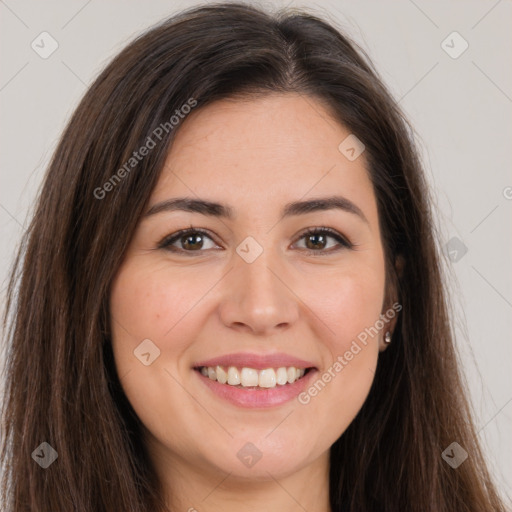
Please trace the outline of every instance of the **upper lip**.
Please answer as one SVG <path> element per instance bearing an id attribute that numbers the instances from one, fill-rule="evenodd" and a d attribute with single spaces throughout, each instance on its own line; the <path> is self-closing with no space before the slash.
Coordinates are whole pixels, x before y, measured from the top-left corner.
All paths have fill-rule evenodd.
<path id="1" fill-rule="evenodd" d="M 247 367 L 260 370 L 268 368 L 290 367 L 307 368 L 316 367 L 313 362 L 302 359 L 283 353 L 277 353 L 264 355 L 253 353 L 245 353 L 239 352 L 216 357 L 206 360 L 200 361 L 194 364 L 194 367 L 209 367 L 222 366 L 226 367 L 233 366 L 239 368 Z"/>

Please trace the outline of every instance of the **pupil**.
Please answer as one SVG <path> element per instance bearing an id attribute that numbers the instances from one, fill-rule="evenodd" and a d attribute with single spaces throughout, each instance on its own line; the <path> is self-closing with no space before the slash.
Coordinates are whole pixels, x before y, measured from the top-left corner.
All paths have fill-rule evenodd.
<path id="1" fill-rule="evenodd" d="M 324 237 L 324 235 L 314 234 L 312 235 L 310 235 L 307 240 L 309 242 L 314 239 L 321 238 L 323 239 Z M 313 248 L 317 248 L 319 246 L 315 245 L 314 244 Z M 323 243 L 322 246 L 323 248 Z M 317 241 L 318 243 L 318 240 Z"/>
<path id="2" fill-rule="evenodd" d="M 194 248 L 194 247 L 190 247 L 191 244 L 193 246 L 194 244 L 192 241 L 190 245 L 189 243 L 189 241 L 195 239 L 201 239 L 201 236 L 202 235 L 187 235 L 185 238 L 185 242 L 184 246 L 186 247 L 189 246 L 188 248 Z M 197 243 L 201 244 L 201 240 Z"/>

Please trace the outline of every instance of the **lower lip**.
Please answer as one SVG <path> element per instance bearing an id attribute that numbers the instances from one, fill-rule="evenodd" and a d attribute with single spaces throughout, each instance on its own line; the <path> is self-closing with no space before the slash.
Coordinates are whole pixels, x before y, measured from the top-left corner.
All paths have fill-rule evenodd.
<path id="1" fill-rule="evenodd" d="M 194 371 L 205 385 L 218 396 L 235 405 L 240 407 L 251 408 L 267 408 L 281 405 L 292 400 L 298 396 L 308 385 L 317 372 L 317 369 L 312 369 L 300 379 L 291 384 L 277 385 L 273 388 L 239 388 L 226 384 L 221 384 L 201 374 L 200 371 L 194 370 Z"/>

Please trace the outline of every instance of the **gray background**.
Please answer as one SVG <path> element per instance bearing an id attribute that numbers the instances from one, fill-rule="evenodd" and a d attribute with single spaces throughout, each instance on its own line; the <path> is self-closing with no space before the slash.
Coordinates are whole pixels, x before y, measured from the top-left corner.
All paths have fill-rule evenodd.
<path id="1" fill-rule="evenodd" d="M 448 286 L 454 306 L 454 327 L 475 410 L 478 433 L 502 493 L 512 495 L 512 382 L 511 371 L 512 285 L 511 281 L 512 241 L 512 202 L 511 147 L 512 71 L 509 60 L 512 40 L 510 1 L 357 1 L 258 2 L 276 8 L 287 5 L 302 7 L 335 21 L 369 52 L 380 74 L 411 120 L 417 132 L 427 175 L 435 192 L 440 241 L 444 253 Z M 0 74 L 0 162 L 1 178 L 0 201 L 0 308 L 4 310 L 6 279 L 14 248 L 23 232 L 47 164 L 65 123 L 89 84 L 107 62 L 134 36 L 173 12 L 203 2 L 66 0 L 30 1 L 0 0 L 0 52 L 2 63 Z M 51 42 L 38 36 L 46 30 L 58 43 L 58 49 L 45 60 L 31 48 L 32 41 L 48 50 Z M 456 30 L 470 46 L 456 58 L 452 58 L 463 49 L 464 42 L 451 35 Z"/>

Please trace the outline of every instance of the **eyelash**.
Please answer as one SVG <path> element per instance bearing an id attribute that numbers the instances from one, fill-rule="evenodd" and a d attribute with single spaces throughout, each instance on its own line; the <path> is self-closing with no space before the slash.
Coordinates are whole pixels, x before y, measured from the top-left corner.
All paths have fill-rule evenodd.
<path id="1" fill-rule="evenodd" d="M 321 256 L 333 253 L 343 249 L 352 249 L 356 246 L 342 236 L 336 231 L 330 228 L 322 227 L 311 227 L 300 234 L 298 241 L 309 235 L 314 235 L 323 234 L 333 238 L 341 245 L 336 248 L 324 250 L 318 250 L 302 249 L 308 254 L 315 256 Z M 173 243 L 179 240 L 186 235 L 193 234 L 200 234 L 206 236 L 216 243 L 206 230 L 191 227 L 166 236 L 160 241 L 157 247 L 159 249 L 163 249 L 172 252 L 186 254 L 191 256 L 195 253 L 200 253 L 205 252 L 204 250 L 192 251 L 172 247 Z"/>

